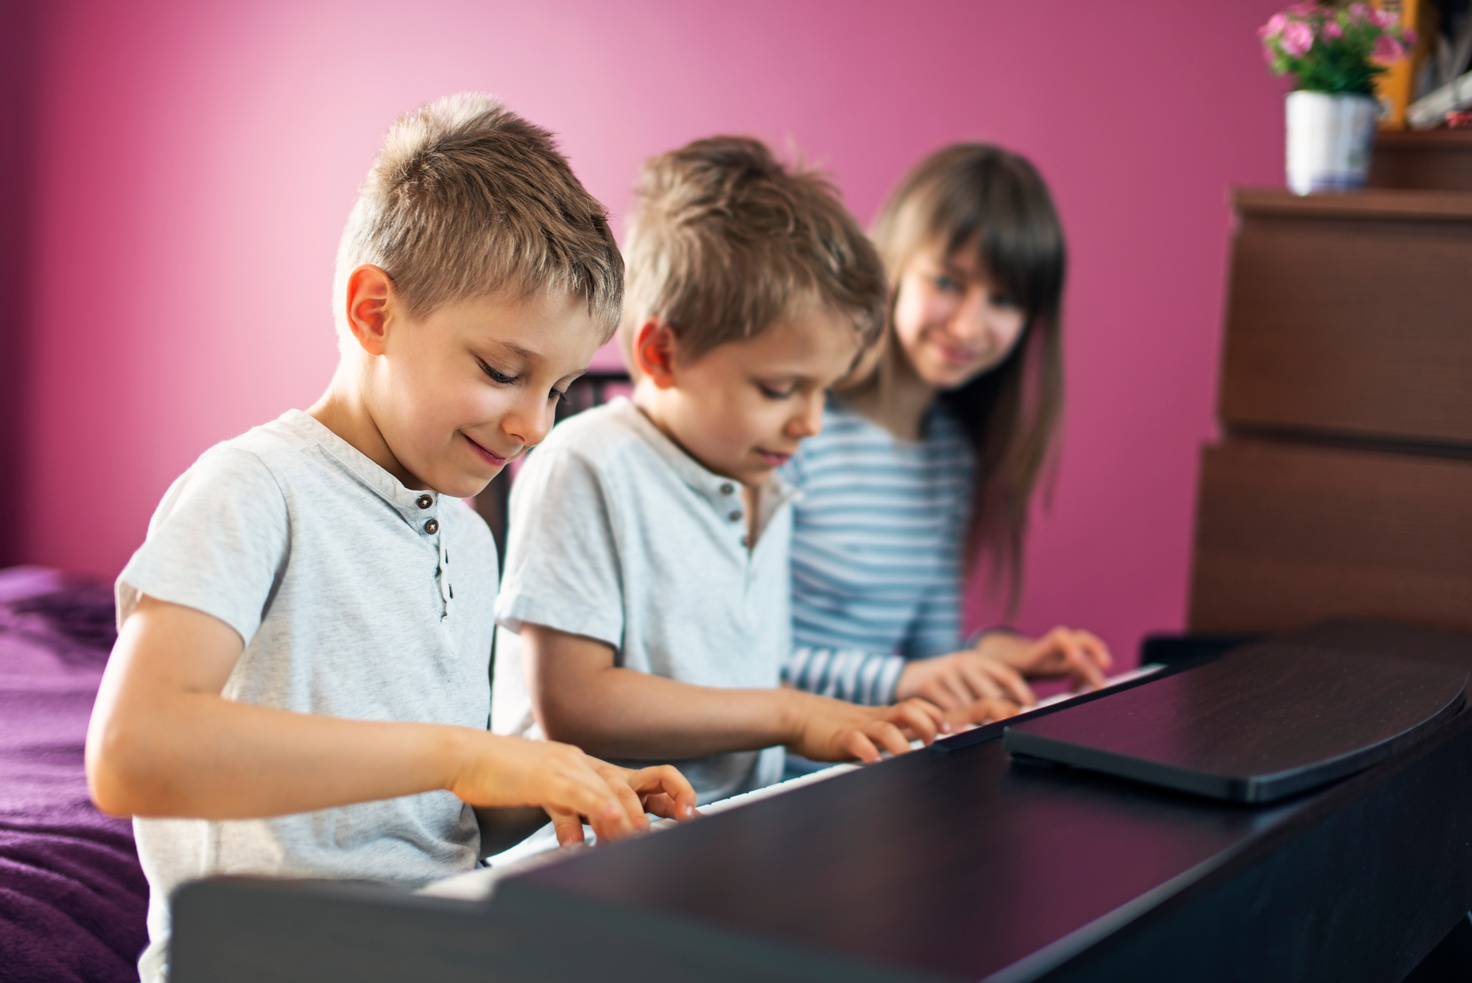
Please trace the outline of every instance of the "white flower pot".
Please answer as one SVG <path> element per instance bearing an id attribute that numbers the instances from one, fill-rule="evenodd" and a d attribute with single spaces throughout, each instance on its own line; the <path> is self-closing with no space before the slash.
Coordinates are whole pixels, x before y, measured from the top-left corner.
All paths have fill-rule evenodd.
<path id="1" fill-rule="evenodd" d="M 1373 97 L 1360 95 L 1332 95 L 1316 92 L 1296 91 L 1289 94 L 1286 102 L 1287 146 L 1287 176 L 1289 188 L 1299 194 L 1327 191 L 1357 190 L 1364 187 L 1368 173 L 1379 104 Z"/>

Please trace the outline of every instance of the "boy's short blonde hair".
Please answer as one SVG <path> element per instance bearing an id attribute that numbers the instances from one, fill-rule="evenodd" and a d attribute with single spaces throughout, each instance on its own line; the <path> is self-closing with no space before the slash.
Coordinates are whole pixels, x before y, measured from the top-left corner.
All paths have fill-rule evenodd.
<path id="1" fill-rule="evenodd" d="M 796 167 L 787 170 L 764 144 L 753 138 L 723 136 L 699 140 L 648 160 L 642 168 L 635 209 L 627 232 L 628 278 L 621 344 L 632 372 L 633 333 L 651 317 L 666 322 L 679 342 L 679 357 L 693 361 L 719 344 L 756 336 L 775 323 L 818 305 L 851 318 L 864 348 L 879 338 L 886 316 L 887 281 L 877 253 L 824 174 Z"/>
<path id="2" fill-rule="evenodd" d="M 512 288 L 524 296 L 555 290 L 586 300 L 589 313 L 611 336 L 622 308 L 623 263 L 602 205 L 583 188 L 547 131 L 524 120 L 486 94 L 464 93 L 445 97 L 400 117 L 390 128 L 362 187 L 340 242 L 335 271 L 336 319 L 341 343 L 348 337 L 345 307 L 346 284 L 351 271 L 364 264 L 377 265 L 389 275 L 411 318 L 421 318 L 442 305 Z"/>

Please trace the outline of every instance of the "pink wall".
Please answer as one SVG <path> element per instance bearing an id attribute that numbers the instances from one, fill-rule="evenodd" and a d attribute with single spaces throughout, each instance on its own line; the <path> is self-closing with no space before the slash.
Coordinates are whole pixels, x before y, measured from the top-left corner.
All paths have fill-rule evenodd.
<path id="1" fill-rule="evenodd" d="M 641 158 L 698 136 L 734 130 L 797 146 L 830 168 L 864 221 L 908 164 L 939 144 L 968 137 L 993 139 L 1031 156 L 1053 184 L 1071 240 L 1067 438 L 1051 510 L 1036 524 L 1021 626 L 1037 630 L 1058 621 L 1093 627 L 1127 653 L 1143 632 L 1183 624 L 1198 446 L 1210 436 L 1231 184 L 1281 182 L 1281 87 L 1264 71 L 1253 34 L 1279 0 L 1217 4 L 952 2 L 562 2 L 301 0 L 228 4 L 141 0 L 127 4 L 56 0 L 40 23 L 34 305 L 22 530 L 25 559 L 112 575 L 127 558 L 165 486 L 207 446 L 316 397 L 335 364 L 328 295 L 336 236 L 382 130 L 397 112 L 451 90 L 486 89 L 557 133 L 589 188 L 620 213 Z"/>

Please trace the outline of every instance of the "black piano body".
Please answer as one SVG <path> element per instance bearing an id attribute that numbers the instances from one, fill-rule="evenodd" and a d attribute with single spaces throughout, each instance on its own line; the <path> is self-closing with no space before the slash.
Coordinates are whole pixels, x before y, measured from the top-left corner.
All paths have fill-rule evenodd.
<path id="1" fill-rule="evenodd" d="M 914 753 L 648 837 L 594 851 L 506 880 L 488 903 L 429 898 L 374 884 L 219 877 L 186 886 L 176 895 L 172 983 L 278 980 L 568 981 L 633 979 L 900 981 L 1144 981 L 1402 980 L 1472 908 L 1472 710 L 1465 709 L 1423 741 L 1342 781 L 1265 807 L 1228 804 L 1080 771 L 1021 766 L 1009 760 L 995 725 L 946 741 L 947 748 Z M 1420 628 L 1340 621 L 1283 636 L 1286 643 L 1472 668 L 1472 636 Z"/>

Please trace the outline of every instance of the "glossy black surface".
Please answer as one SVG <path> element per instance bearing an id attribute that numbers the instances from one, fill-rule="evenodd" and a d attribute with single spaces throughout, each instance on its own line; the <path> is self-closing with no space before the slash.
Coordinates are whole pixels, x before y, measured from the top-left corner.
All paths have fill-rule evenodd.
<path id="1" fill-rule="evenodd" d="M 1014 767 L 1000 740 L 999 727 L 947 743 L 979 742 L 958 750 L 918 752 L 613 850 L 598 852 L 515 879 L 503 888 L 502 903 L 515 904 L 517 880 L 548 891 L 674 915 L 744 933 L 842 952 L 859 960 L 915 969 L 952 979 L 1034 978 L 1063 963 L 1215 870 L 1282 840 L 1355 795 L 1354 779 L 1265 808 L 1225 804 L 1079 771 Z M 1421 632 L 1417 653 L 1436 649 L 1448 660 L 1472 666 L 1472 647 L 1465 636 Z M 1240 652 L 1129 691 L 1146 701 L 1153 689 L 1234 659 Z M 1284 659 L 1303 654 L 1304 644 L 1271 643 Z M 1407 631 L 1394 628 L 1369 649 L 1379 652 Z"/>
<path id="2" fill-rule="evenodd" d="M 489 904 L 418 898 L 378 887 L 216 878 L 186 886 L 174 899 L 174 983 L 349 980 L 361 983 L 406 979 L 527 981 L 689 979 L 874 981 L 972 980 L 1110 983 L 1341 980 L 1400 982 L 1472 907 L 1472 714 L 1465 710 L 1425 739 L 1346 779 L 1267 807 L 1228 804 L 1075 770 L 1014 767 L 994 726 L 949 740 L 950 749 L 915 753 L 642 839 L 602 848 L 505 881 Z M 1298 634 L 1282 643 L 1472 668 L 1469 635 L 1347 623 Z"/>
<path id="3" fill-rule="evenodd" d="M 1468 671 L 1436 664 L 1275 642 L 1247 647 L 1215 662 L 1004 729 L 1004 746 L 1012 753 L 1212 797 L 1250 803 L 1273 801 L 1351 774 L 1426 736 L 1462 707 Z"/>

